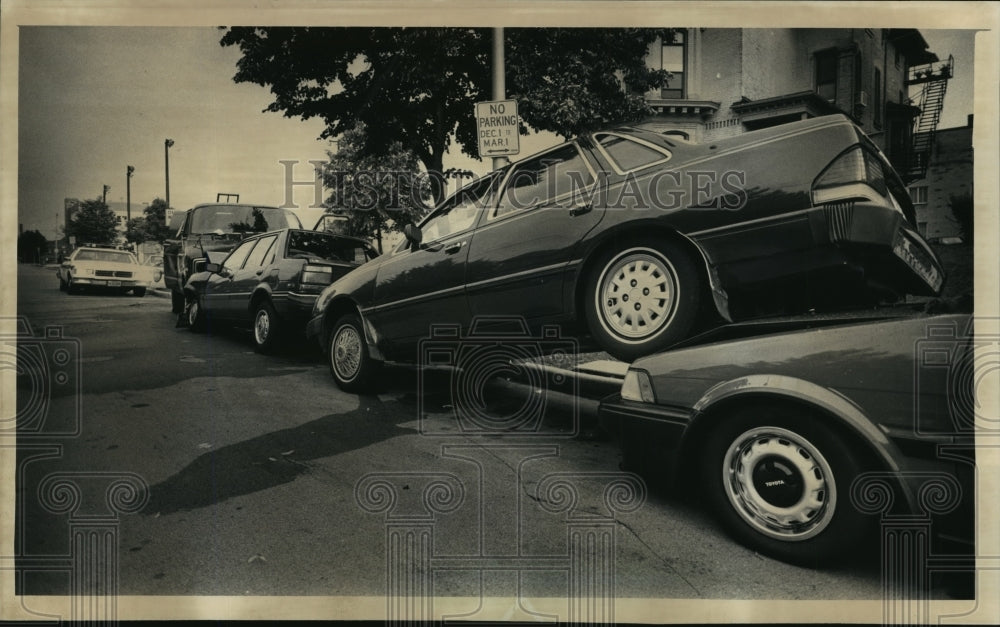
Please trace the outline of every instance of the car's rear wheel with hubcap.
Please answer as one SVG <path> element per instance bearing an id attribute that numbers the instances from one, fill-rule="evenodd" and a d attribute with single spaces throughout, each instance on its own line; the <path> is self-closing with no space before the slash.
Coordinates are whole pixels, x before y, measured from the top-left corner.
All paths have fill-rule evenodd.
<path id="1" fill-rule="evenodd" d="M 382 362 L 373 359 L 369 354 L 362 321 L 358 315 L 353 313 L 341 316 L 333 326 L 328 348 L 328 357 L 332 374 L 338 386 L 347 392 L 357 392 L 366 390 L 372 385 L 375 376 L 382 366 Z"/>
<path id="2" fill-rule="evenodd" d="M 789 562 L 816 566 L 842 555 L 846 543 L 855 542 L 866 533 L 871 521 L 850 503 L 850 485 L 863 470 L 857 451 L 852 451 L 837 434 L 809 412 L 780 406 L 760 406 L 741 410 L 714 426 L 705 448 L 702 471 L 708 499 L 727 529 L 743 543 L 761 552 Z"/>
<path id="3" fill-rule="evenodd" d="M 622 360 L 629 361 L 664 348 L 686 337 L 693 325 L 699 305 L 701 286 L 698 270 L 688 254 L 673 243 L 643 238 L 602 254 L 593 266 L 586 285 L 585 309 L 589 328 L 596 341 L 608 352 Z"/>
<path id="4" fill-rule="evenodd" d="M 191 300 L 187 305 L 186 316 L 189 329 L 194 332 L 202 332 L 206 330 L 207 326 L 207 317 L 201 303 L 201 297 L 196 295 Z"/>
<path id="5" fill-rule="evenodd" d="M 270 301 L 265 299 L 258 303 L 255 310 L 253 325 L 253 337 L 255 349 L 259 352 L 265 354 L 272 352 L 278 341 L 279 325 L 276 313 Z"/>

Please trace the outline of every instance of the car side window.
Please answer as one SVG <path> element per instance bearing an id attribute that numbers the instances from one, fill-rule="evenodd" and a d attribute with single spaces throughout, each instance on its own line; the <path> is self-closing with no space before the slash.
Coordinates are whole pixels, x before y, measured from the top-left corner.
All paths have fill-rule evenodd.
<path id="1" fill-rule="evenodd" d="M 490 217 L 495 218 L 569 195 L 582 193 L 594 183 L 595 175 L 575 144 L 570 143 L 532 159 L 516 164 L 500 197 L 498 205 Z"/>
<path id="2" fill-rule="evenodd" d="M 266 256 L 270 253 L 278 236 L 270 236 L 268 237 L 260 238 L 250 253 L 244 265 L 247 268 L 255 268 L 261 266 Z"/>
<path id="3" fill-rule="evenodd" d="M 482 210 L 489 206 L 493 198 L 498 175 L 484 177 L 461 189 L 445 202 L 435 215 L 421 226 L 423 242 L 432 242 L 473 227 Z"/>
<path id="4" fill-rule="evenodd" d="M 623 135 L 608 133 L 594 134 L 594 140 L 601 151 L 619 173 L 624 173 L 667 161 L 672 156 L 668 150 Z"/>
<path id="5" fill-rule="evenodd" d="M 228 271 L 233 272 L 241 268 L 244 262 L 250 253 L 253 247 L 257 244 L 258 240 L 251 240 L 241 244 L 229 255 L 223 263 L 223 267 Z"/>

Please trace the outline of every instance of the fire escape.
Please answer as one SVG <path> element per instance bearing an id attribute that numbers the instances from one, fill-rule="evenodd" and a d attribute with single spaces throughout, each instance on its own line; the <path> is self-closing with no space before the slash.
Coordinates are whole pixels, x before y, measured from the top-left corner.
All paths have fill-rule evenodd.
<path id="1" fill-rule="evenodd" d="M 909 101 L 921 110 L 914 122 L 910 155 L 903 177 L 906 182 L 922 179 L 926 174 L 943 105 L 948 81 L 953 76 L 954 60 L 950 55 L 947 61 L 931 63 L 913 67 L 909 71 L 906 82 L 907 86 L 922 85 L 920 92 Z"/>

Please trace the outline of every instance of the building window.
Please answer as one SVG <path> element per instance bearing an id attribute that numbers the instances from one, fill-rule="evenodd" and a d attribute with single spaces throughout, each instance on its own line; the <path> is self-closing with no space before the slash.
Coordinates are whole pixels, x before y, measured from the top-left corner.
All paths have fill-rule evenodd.
<path id="1" fill-rule="evenodd" d="M 671 76 L 661 88 L 661 98 L 668 99 L 681 99 L 686 97 L 685 85 L 686 63 L 686 34 L 684 30 L 678 30 L 673 32 L 671 41 L 664 39 L 661 49 L 661 69 L 670 72 Z"/>
<path id="2" fill-rule="evenodd" d="M 928 187 L 924 185 L 922 186 L 914 186 L 909 189 L 911 200 L 914 205 L 920 205 L 927 204 L 927 195 Z"/>
<path id="3" fill-rule="evenodd" d="M 819 96 L 825 100 L 832 103 L 836 101 L 837 87 L 838 53 L 835 49 L 816 53 L 815 57 L 816 67 L 816 91 Z"/>

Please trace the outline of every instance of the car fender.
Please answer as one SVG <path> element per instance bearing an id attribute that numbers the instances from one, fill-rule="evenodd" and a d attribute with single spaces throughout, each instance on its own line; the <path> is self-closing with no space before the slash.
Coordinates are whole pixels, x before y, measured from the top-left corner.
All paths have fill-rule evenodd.
<path id="1" fill-rule="evenodd" d="M 877 458 L 883 470 L 896 474 L 903 471 L 895 460 L 903 458 L 898 448 L 867 416 L 862 408 L 841 393 L 805 380 L 784 375 L 757 374 L 721 382 L 707 390 L 693 406 L 693 416 L 684 434 L 681 445 L 683 450 L 687 448 L 689 435 L 699 426 L 705 426 L 701 421 L 711 420 L 717 408 L 723 403 L 739 399 L 751 400 L 769 397 L 795 401 L 817 409 L 868 443 L 871 451 Z M 917 501 L 915 495 L 905 481 L 900 481 L 899 486 L 909 511 L 915 511 Z"/>
<path id="2" fill-rule="evenodd" d="M 270 299 L 272 296 L 272 286 L 267 282 L 265 281 L 258 284 L 252 291 L 247 304 L 247 311 L 250 316 L 254 315 L 255 306 L 263 299 Z"/>

